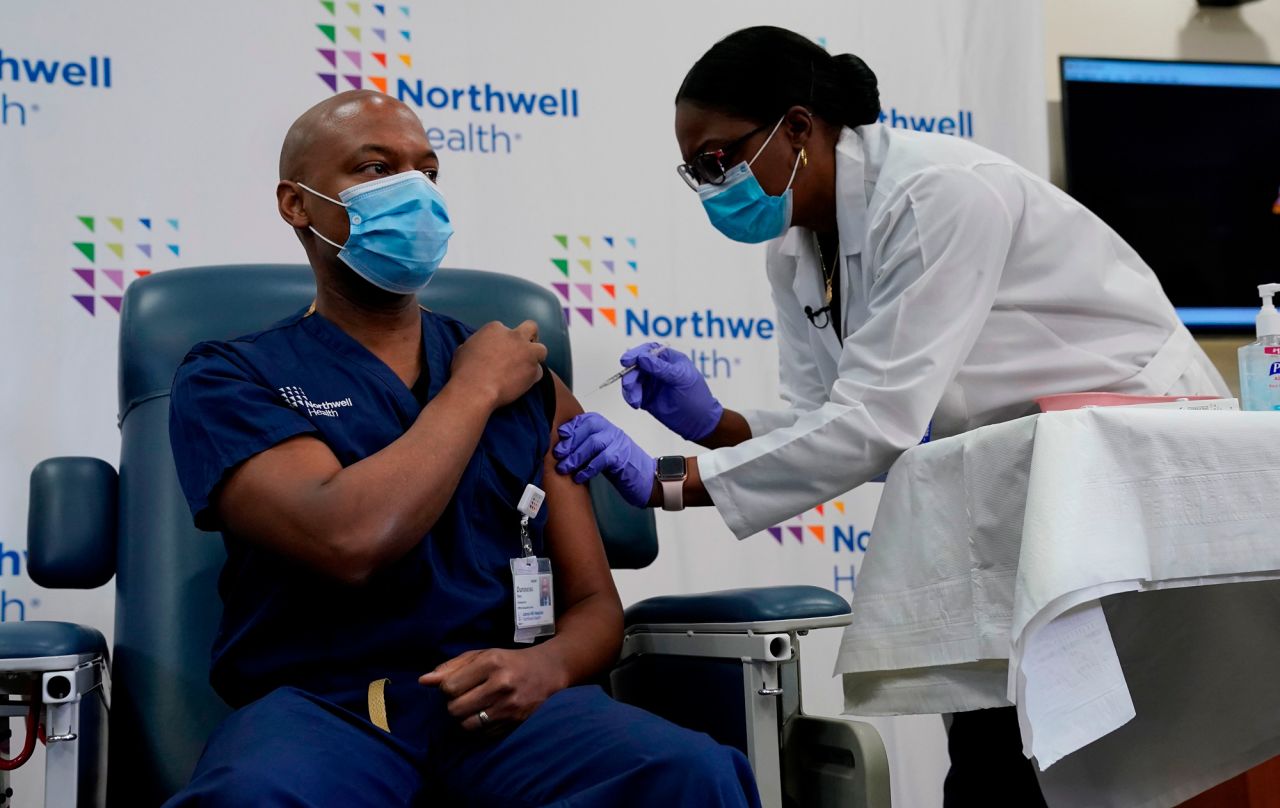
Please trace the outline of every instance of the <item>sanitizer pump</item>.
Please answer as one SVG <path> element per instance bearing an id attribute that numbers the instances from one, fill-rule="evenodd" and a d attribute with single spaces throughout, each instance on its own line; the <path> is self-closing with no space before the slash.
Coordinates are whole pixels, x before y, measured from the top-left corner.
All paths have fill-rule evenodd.
<path id="1" fill-rule="evenodd" d="M 1280 411 L 1280 314 L 1273 304 L 1273 296 L 1280 293 L 1280 284 L 1265 284 L 1258 287 L 1263 304 L 1256 320 L 1257 340 L 1240 348 L 1238 352 L 1242 409 L 1257 411 Z"/>

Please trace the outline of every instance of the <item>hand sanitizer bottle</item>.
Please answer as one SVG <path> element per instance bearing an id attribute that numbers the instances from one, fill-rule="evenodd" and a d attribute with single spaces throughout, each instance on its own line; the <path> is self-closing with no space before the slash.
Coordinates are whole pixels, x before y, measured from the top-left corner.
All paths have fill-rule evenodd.
<path id="1" fill-rule="evenodd" d="M 1273 303 L 1273 296 L 1280 292 L 1280 284 L 1265 284 L 1257 287 L 1264 302 L 1256 319 L 1257 340 L 1240 348 L 1238 354 L 1241 389 L 1241 404 L 1243 410 L 1260 411 L 1280 411 L 1280 315 Z"/>

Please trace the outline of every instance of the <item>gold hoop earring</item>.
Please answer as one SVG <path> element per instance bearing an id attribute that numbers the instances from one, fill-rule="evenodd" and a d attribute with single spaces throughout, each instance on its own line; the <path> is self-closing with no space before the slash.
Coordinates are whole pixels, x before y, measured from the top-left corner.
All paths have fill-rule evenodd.
<path id="1" fill-rule="evenodd" d="M 807 155 L 805 150 L 803 146 L 799 155 L 802 167 L 807 167 Z"/>

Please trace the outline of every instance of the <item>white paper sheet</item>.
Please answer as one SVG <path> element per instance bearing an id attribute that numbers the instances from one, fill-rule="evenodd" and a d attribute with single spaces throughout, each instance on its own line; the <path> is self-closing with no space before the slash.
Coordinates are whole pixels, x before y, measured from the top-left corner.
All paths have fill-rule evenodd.
<path id="1" fill-rule="evenodd" d="M 1075 607 L 1043 627 L 1031 637 L 1016 674 L 1018 715 L 1026 756 L 1034 756 L 1040 769 L 1044 770 L 1062 758 L 1122 726 L 1135 717 L 1136 713 L 1100 601 L 1095 600 Z"/>
<path id="2" fill-rule="evenodd" d="M 886 486 L 836 669 L 845 677 L 846 711 L 886 714 L 973 709 L 1018 701 L 1049 806 L 1111 808 L 1166 808 L 1280 751 L 1280 578 L 1280 454 L 1280 418 L 1273 413 L 1100 409 L 1045 415 L 988 427 L 911 449 L 896 464 Z M 1117 657 L 1126 688 L 1115 688 Z M 1088 612 L 1102 601 L 1106 620 Z"/>

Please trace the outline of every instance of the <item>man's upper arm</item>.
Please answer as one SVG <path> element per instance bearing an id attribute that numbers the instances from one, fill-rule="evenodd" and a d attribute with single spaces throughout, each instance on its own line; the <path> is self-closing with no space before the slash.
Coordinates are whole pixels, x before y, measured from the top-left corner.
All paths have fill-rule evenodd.
<path id="1" fill-rule="evenodd" d="M 326 546 L 312 528 L 314 516 L 322 510 L 323 486 L 342 470 L 341 464 L 327 444 L 309 434 L 292 437 L 246 460 L 230 472 L 212 504 L 219 520 L 225 529 L 237 536 L 323 571 L 331 571 L 344 563 L 334 549 Z"/>
<path id="2" fill-rule="evenodd" d="M 558 587 L 567 606 L 593 594 L 605 594 L 617 600 L 617 594 L 596 522 L 587 487 L 573 483 L 569 477 L 560 475 L 555 471 L 555 460 L 549 448 L 544 459 L 544 483 L 548 513 L 545 532 L 548 551 L 557 573 Z M 551 427 L 551 446 L 556 445 L 558 427 L 583 411 L 582 406 L 557 376 L 554 380 L 556 392 L 556 415 Z"/>
<path id="3" fill-rule="evenodd" d="M 309 527 L 322 505 L 323 485 L 342 469 L 330 447 L 316 437 L 316 427 L 255 376 L 233 349 L 220 343 L 202 346 L 180 367 L 173 384 L 170 412 L 170 438 L 179 479 L 190 506 L 196 526 L 206 530 L 223 530 L 324 571 L 340 567 L 339 560 L 326 557 L 333 554 Z"/>

